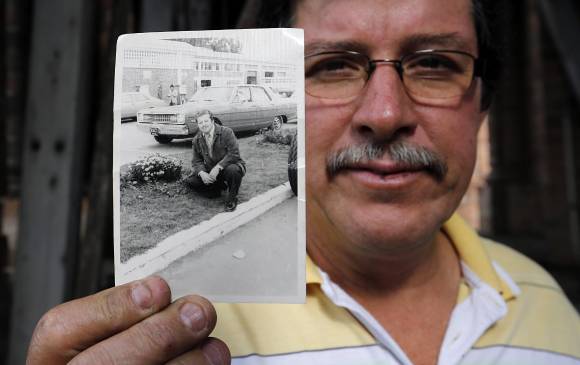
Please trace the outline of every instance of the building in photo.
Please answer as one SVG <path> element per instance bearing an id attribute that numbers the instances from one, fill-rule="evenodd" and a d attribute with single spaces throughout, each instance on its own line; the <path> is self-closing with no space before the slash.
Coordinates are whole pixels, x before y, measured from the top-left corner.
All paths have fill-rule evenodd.
<path id="1" fill-rule="evenodd" d="M 146 42 L 133 44 L 125 49 L 123 54 L 124 68 L 122 88 L 124 92 L 138 91 L 167 101 L 171 84 L 179 91 L 178 103 L 183 103 L 191 97 L 199 88 L 209 86 L 230 86 L 244 84 L 260 84 L 271 87 L 274 91 L 283 96 L 289 96 L 294 93 L 296 85 L 296 66 L 288 63 L 264 60 L 239 53 L 225 52 L 218 52 L 208 48 L 195 46 L 185 41 L 179 40 L 147 40 Z"/>

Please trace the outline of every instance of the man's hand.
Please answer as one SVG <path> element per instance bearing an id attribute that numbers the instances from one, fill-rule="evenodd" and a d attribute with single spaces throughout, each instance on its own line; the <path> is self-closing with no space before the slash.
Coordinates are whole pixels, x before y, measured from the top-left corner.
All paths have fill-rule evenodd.
<path id="1" fill-rule="evenodd" d="M 224 343 L 214 338 L 208 338 L 216 323 L 216 313 L 210 302 L 200 296 L 190 296 L 184 297 L 170 304 L 170 290 L 164 280 L 158 277 L 150 277 L 146 279 L 106 290 L 91 296 L 59 305 L 48 312 L 41 318 L 34 332 L 28 353 L 27 365 L 86 364 L 213 364 L 230 364 L 230 352 Z"/>
<path id="2" fill-rule="evenodd" d="M 205 185 L 208 185 L 213 183 L 217 180 L 205 171 L 201 171 L 199 174 L 200 177 Z"/>
<path id="3" fill-rule="evenodd" d="M 214 180 L 214 181 L 216 180 L 219 173 L 222 169 L 222 168 L 219 164 L 215 166 L 214 166 L 210 172 L 209 171 L 209 176 L 211 176 Z"/>

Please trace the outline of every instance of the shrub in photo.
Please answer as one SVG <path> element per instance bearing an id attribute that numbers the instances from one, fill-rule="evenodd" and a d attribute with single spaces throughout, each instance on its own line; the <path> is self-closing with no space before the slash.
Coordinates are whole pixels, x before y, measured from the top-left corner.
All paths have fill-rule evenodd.
<path id="1" fill-rule="evenodd" d="M 266 142 L 271 143 L 286 145 L 291 145 L 293 137 L 297 132 L 294 130 L 273 130 L 265 128 L 260 130 L 257 135 L 257 142 L 262 143 Z"/>
<path id="2" fill-rule="evenodd" d="M 175 181 L 180 179 L 182 174 L 182 168 L 181 161 L 176 159 L 156 154 L 137 161 L 129 165 L 129 170 L 121 178 L 121 182 L 133 184 L 161 181 L 170 182 Z"/>

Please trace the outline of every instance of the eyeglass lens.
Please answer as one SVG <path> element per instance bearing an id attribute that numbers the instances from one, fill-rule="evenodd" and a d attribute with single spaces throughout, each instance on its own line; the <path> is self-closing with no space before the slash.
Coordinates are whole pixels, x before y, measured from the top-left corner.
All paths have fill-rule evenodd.
<path id="1" fill-rule="evenodd" d="M 423 102 L 441 103 L 445 100 L 463 96 L 471 86 L 474 74 L 475 59 L 471 55 L 453 51 L 419 51 L 403 57 L 400 62 L 401 66 L 402 80 L 407 93 Z M 364 88 L 373 71 L 383 63 L 398 63 L 390 60 L 370 60 L 366 55 L 354 52 L 327 52 L 305 57 L 306 92 L 312 96 L 331 99 L 340 99 L 358 96 Z"/>

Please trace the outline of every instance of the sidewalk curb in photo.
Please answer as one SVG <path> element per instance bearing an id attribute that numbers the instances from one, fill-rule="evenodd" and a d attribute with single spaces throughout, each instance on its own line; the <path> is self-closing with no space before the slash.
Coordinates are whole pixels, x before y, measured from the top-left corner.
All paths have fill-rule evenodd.
<path id="1" fill-rule="evenodd" d="M 148 276 L 165 268 L 174 261 L 186 255 L 199 249 L 254 219 L 277 205 L 293 196 L 289 183 L 287 182 L 279 186 L 238 205 L 237 209 L 233 212 L 220 213 L 212 218 L 193 227 L 179 232 L 163 240 L 154 248 L 143 254 L 133 257 L 120 266 L 119 280 L 116 285 L 122 284 Z"/>

